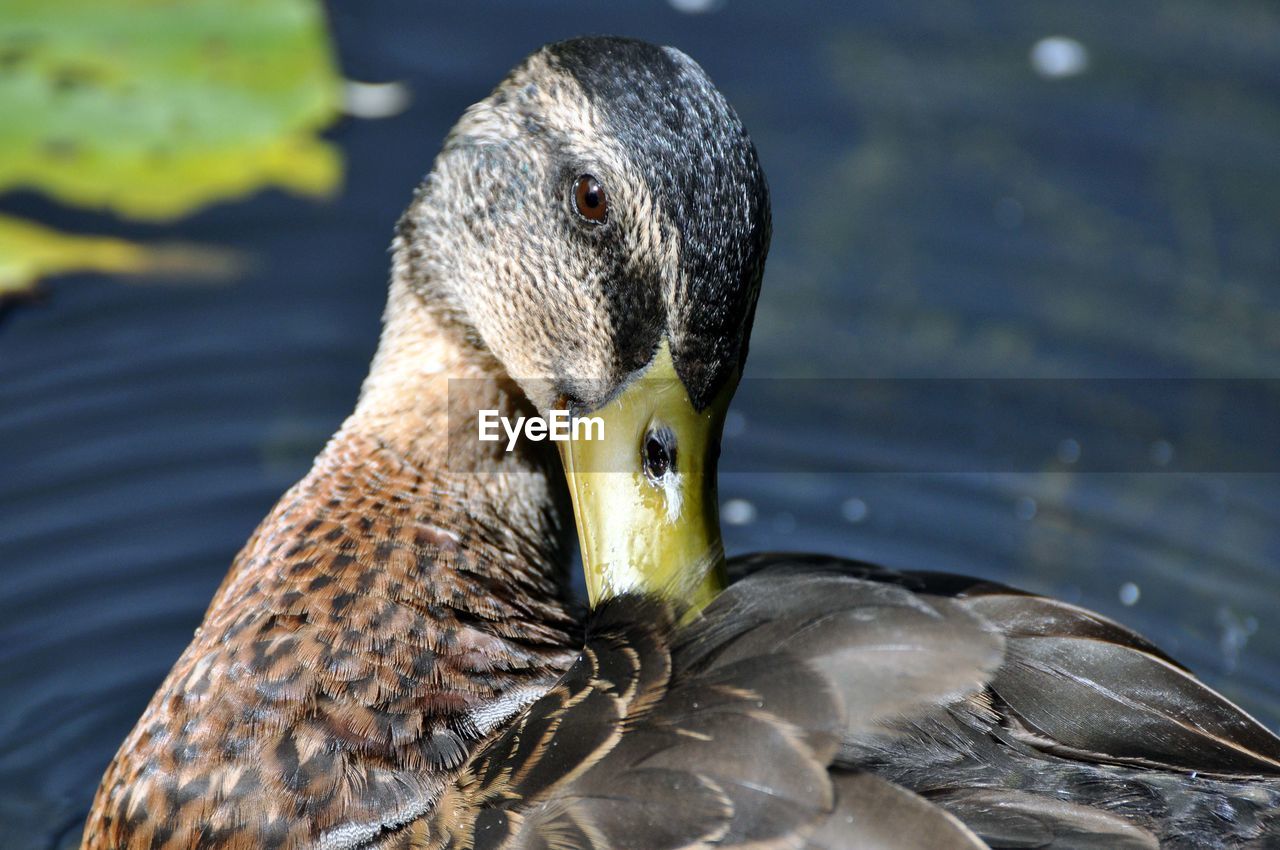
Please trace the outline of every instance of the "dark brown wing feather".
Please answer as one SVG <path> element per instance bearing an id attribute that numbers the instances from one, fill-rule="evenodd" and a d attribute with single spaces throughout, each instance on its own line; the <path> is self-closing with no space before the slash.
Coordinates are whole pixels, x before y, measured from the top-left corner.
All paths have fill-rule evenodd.
<path id="1" fill-rule="evenodd" d="M 1188 670 L 1140 635 L 1090 610 L 978 579 L 932 572 L 894 572 L 866 564 L 821 556 L 756 554 L 733 562 L 730 570 L 752 581 L 752 574 L 764 570 L 769 583 L 781 572 L 803 570 L 854 576 L 892 587 L 909 589 L 937 606 L 936 597 L 948 597 L 989 623 L 1006 639 L 1005 658 L 988 684 L 999 708 L 1022 726 L 1026 741 L 1077 759 L 1151 766 L 1227 776 L 1280 776 L 1280 738 L 1237 706 L 1196 679 Z"/>
<path id="2" fill-rule="evenodd" d="M 1042 848 L 1048 850 L 1157 850 L 1160 843 L 1153 833 L 1122 818 L 1098 808 L 1065 801 L 1048 796 L 1004 788 L 997 790 L 982 789 L 958 790 L 937 798 L 952 814 L 988 839 L 996 847 Z"/>
<path id="3" fill-rule="evenodd" d="M 965 595 L 962 600 L 1008 636 L 1008 659 L 992 682 L 992 690 L 1035 738 L 1052 751 L 1092 761 L 1138 764 L 1214 774 L 1280 776 L 1280 739 L 1235 705 L 1194 678 L 1189 672 L 1138 636 L 1097 614 L 1052 600 L 987 587 L 979 592 Z"/>
<path id="4" fill-rule="evenodd" d="M 859 848 L 1049 848 L 1262 847 L 1279 839 L 1276 737 L 1131 631 L 1087 610 L 972 579 L 925 573 L 897 573 L 834 559 L 757 556 L 745 573 L 692 624 L 677 628 L 661 604 L 638 599 L 617 600 L 598 612 L 581 657 L 557 686 L 478 752 L 432 814 L 384 838 L 383 847 L 572 848 L 624 847 L 645 850 L 712 847 Z"/>
<path id="5" fill-rule="evenodd" d="M 783 564 L 762 574 L 747 577 L 732 585 L 682 637 L 675 656 L 680 666 L 711 656 L 713 665 L 748 655 L 785 651 L 801 657 L 825 675 L 844 701 L 844 739 L 891 734 L 904 723 L 919 723 L 944 711 L 946 706 L 979 696 L 1003 658 L 1003 637 L 955 600 L 913 593 L 897 585 L 864 581 L 838 571 Z"/>
<path id="6" fill-rule="evenodd" d="M 898 725 L 979 693 L 1002 657 L 1000 636 L 954 600 L 923 598 L 901 588 L 830 573 L 790 569 L 728 589 L 692 626 L 674 629 L 663 607 L 636 599 L 616 600 L 599 613 L 580 660 L 551 692 L 527 709 L 512 727 L 478 753 L 432 816 L 405 829 L 384 846 L 466 847 L 503 848 L 628 847 L 636 850 L 708 847 L 878 847 L 887 834 L 917 835 L 919 846 L 970 848 L 985 846 L 957 821 L 922 798 L 874 778 L 832 775 L 828 768 L 849 735 L 893 736 Z"/>
<path id="7" fill-rule="evenodd" d="M 919 792 L 961 818 L 995 846 L 1064 847 L 1147 847 L 1157 840 L 1174 847 L 1234 847 L 1280 845 L 1280 738 L 1206 686 L 1144 638 L 1092 611 L 975 579 L 934 573 L 896 573 L 861 564 L 805 555 L 801 560 L 809 570 L 845 570 L 864 579 L 911 590 L 924 597 L 945 596 L 982 618 L 1005 637 L 1005 658 L 988 682 L 986 708 L 973 700 L 951 703 L 942 719 L 901 725 L 899 737 L 847 738 L 842 754 L 845 764 L 863 767 Z M 766 578 L 791 556 L 755 556 L 742 568 Z"/>
<path id="8" fill-rule="evenodd" d="M 838 797 L 836 809 L 807 839 L 805 850 L 833 850 L 854 846 L 864 850 L 920 850 L 924 848 L 955 848 L 959 850 L 980 850 L 989 846 L 958 818 L 912 792 L 869 773 L 839 773 L 832 775 Z"/>

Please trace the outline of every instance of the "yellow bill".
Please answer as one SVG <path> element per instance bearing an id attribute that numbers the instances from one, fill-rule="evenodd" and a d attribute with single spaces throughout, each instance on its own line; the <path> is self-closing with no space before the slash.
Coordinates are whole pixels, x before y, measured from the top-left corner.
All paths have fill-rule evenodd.
<path id="1" fill-rule="evenodd" d="M 647 370 L 617 397 L 589 416 L 602 420 L 603 429 L 587 430 L 559 444 L 574 508 L 589 596 L 592 604 L 630 591 L 662 595 L 690 614 L 702 608 L 725 587 L 724 552 L 719 526 L 716 465 L 724 415 L 734 388 L 730 383 L 706 410 L 696 411 L 676 373 L 669 349 L 665 341 Z"/>

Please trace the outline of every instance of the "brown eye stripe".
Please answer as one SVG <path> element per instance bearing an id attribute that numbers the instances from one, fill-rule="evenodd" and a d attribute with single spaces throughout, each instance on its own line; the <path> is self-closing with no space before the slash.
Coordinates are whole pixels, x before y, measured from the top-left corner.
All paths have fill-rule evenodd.
<path id="1" fill-rule="evenodd" d="M 576 179 L 574 190 L 575 205 L 578 213 L 584 218 L 593 223 L 601 223 L 605 220 L 607 212 L 607 201 L 604 188 L 596 178 L 589 174 L 583 174 Z"/>

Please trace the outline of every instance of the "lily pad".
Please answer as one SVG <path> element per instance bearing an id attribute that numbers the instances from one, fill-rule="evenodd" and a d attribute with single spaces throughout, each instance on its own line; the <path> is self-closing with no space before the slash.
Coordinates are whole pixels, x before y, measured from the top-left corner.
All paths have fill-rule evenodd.
<path id="1" fill-rule="evenodd" d="M 182 245 L 146 246 L 123 239 L 68 234 L 12 217 L 0 215 L 0 301 L 26 292 L 42 277 L 69 272 L 90 271 L 114 274 L 143 275 L 172 274 L 203 279 L 229 277 L 242 266 L 241 259 L 231 252 Z"/>
<path id="2" fill-rule="evenodd" d="M 0 30 L 0 189 L 27 188 L 42 191 L 67 204 L 108 209 L 128 217 L 157 220 L 179 216 L 215 200 L 243 195 L 267 184 L 317 196 L 330 191 L 340 179 L 341 161 L 335 148 L 315 136 L 340 113 L 341 81 L 333 59 L 320 4 L 314 0 L 5 0 Z"/>

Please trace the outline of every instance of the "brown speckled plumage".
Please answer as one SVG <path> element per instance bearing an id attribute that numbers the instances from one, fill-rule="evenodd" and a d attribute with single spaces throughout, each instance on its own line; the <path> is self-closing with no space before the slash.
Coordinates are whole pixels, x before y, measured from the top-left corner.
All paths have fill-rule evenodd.
<path id="1" fill-rule="evenodd" d="M 758 555 L 734 561 L 731 571 L 742 575 L 693 622 L 678 628 L 650 601 L 622 598 L 598 611 L 578 662 L 555 687 L 476 753 L 430 814 L 386 838 L 385 849 L 496 848 L 671 850 L 708 847 L 906 850 L 991 847 L 1132 850 L 1275 847 L 1280 835 L 1280 740 L 1120 624 L 1063 603 L 960 576 L 891 572 L 864 564 L 814 556 Z"/>
<path id="2" fill-rule="evenodd" d="M 445 772 L 461 765 L 471 745 L 549 684 L 571 659 L 565 651 L 570 623 L 552 571 L 559 554 L 526 528 L 517 533 L 434 475 L 376 438 L 344 432 L 320 456 L 312 473 L 285 496 L 244 550 L 213 601 L 202 627 L 161 688 L 103 781 L 88 847 L 140 846 L 166 846 L 165 833 L 174 833 L 174 846 L 192 846 L 181 834 L 198 826 L 202 846 L 305 846 L 332 831 L 369 832 L 422 813 L 438 795 Z"/>

